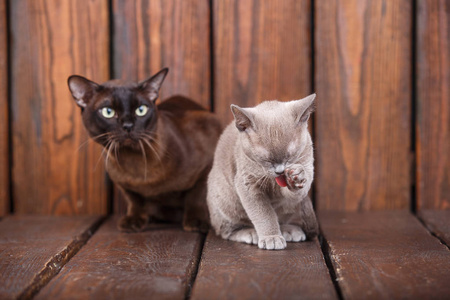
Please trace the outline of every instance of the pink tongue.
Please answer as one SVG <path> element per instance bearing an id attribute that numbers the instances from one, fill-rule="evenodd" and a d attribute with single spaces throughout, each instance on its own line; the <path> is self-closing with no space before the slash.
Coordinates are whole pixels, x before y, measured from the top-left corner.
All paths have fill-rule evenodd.
<path id="1" fill-rule="evenodd" d="M 286 177 L 283 175 L 281 175 L 275 178 L 275 179 L 278 185 L 282 187 L 286 187 L 287 185 L 286 181 Z"/>

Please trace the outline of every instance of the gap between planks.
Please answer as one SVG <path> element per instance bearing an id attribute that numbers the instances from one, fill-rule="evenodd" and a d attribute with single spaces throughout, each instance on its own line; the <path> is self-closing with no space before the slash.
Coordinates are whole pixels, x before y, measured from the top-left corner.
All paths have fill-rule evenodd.
<path id="1" fill-rule="evenodd" d="M 104 216 L 97 219 L 91 226 L 82 233 L 74 238 L 72 242 L 49 260 L 41 271 L 35 276 L 31 282 L 18 297 L 17 299 L 31 299 L 45 286 L 51 281 L 70 260 L 70 259 L 76 255 L 108 217 Z"/>
<path id="2" fill-rule="evenodd" d="M 338 278 L 335 269 L 334 269 L 331 257 L 331 250 L 327 241 L 322 231 L 322 228 L 320 228 L 319 240 L 321 248 L 322 254 L 324 258 L 326 266 L 327 266 L 330 277 L 331 280 L 336 291 L 337 296 L 339 300 L 343 300 L 344 299 L 342 293 L 342 291 L 339 285 L 337 278 Z"/>
<path id="3" fill-rule="evenodd" d="M 450 211 L 440 210 L 422 210 L 415 215 L 418 220 L 433 237 L 437 239 L 450 250 L 450 225 L 445 224 L 445 220 L 450 220 Z"/>
<path id="4" fill-rule="evenodd" d="M 203 252 L 206 240 L 207 234 L 208 233 L 200 233 L 201 237 L 199 244 L 197 253 L 195 255 L 194 261 L 191 263 L 195 266 L 194 267 L 190 274 L 188 274 L 187 278 L 189 278 L 189 282 L 187 285 L 186 289 L 185 300 L 187 300 L 191 298 L 192 290 L 199 271 L 200 264 L 202 260 L 203 256 Z"/>

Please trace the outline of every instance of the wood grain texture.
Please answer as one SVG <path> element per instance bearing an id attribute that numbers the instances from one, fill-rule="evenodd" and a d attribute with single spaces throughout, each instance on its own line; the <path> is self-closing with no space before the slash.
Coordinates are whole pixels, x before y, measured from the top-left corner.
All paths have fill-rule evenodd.
<path id="1" fill-rule="evenodd" d="M 92 216 L 58 217 L 49 218 L 44 216 L 10 216 L 0 222 L 0 299 L 28 299 L 41 287 L 46 284 L 79 249 L 85 243 L 97 226 L 100 218 Z"/>
<path id="2" fill-rule="evenodd" d="M 417 171 L 417 201 L 418 209 L 450 209 L 450 74 L 450 1 L 438 0 L 425 0 L 417 2 L 417 97 L 416 101 L 417 107 L 416 127 Z"/>
<path id="3" fill-rule="evenodd" d="M 73 101 L 67 86 L 67 77 L 75 73 L 89 77 L 96 81 L 105 81 L 108 77 L 108 9 L 106 0 L 80 1 L 49 1 L 20 0 L 11 2 L 12 66 L 12 92 L 13 168 L 13 191 L 15 198 L 15 212 L 20 213 L 67 214 L 106 213 L 106 192 L 103 168 L 101 164 L 96 167 L 102 149 L 92 142 L 84 144 L 89 139 L 82 123 L 79 109 Z"/>
<path id="4" fill-rule="evenodd" d="M 160 99 L 164 99 L 174 95 L 180 94 L 190 98 L 209 109 L 211 93 L 210 64 L 210 14 L 209 1 L 205 0 L 113 0 L 113 7 L 114 29 L 113 34 L 114 54 L 113 59 L 114 63 L 113 74 L 115 78 L 137 81 L 145 79 L 154 74 L 164 67 L 169 67 L 169 72 L 160 91 Z M 115 213 L 124 213 L 127 207 L 119 190 L 115 189 L 114 209 Z"/>
<path id="5" fill-rule="evenodd" d="M 9 111 L 8 102 L 8 84 L 9 80 L 8 75 L 8 52 L 7 29 L 7 21 L 6 0 L 0 1 L 0 216 L 6 215 L 10 211 L 9 202 L 10 204 L 9 189 L 10 182 L 9 173 L 9 116 L 8 109 Z"/>
<path id="6" fill-rule="evenodd" d="M 304 98 L 311 93 L 311 44 L 310 29 L 311 1 L 286 0 L 282 1 L 270 0 L 265 1 L 253 0 L 244 1 L 231 0 L 227 1 L 213 1 L 214 33 L 214 102 L 215 110 L 225 126 L 233 119 L 229 104 L 236 104 L 244 107 L 253 106 L 263 101 L 276 99 L 284 101 Z"/>
<path id="7" fill-rule="evenodd" d="M 315 84 L 317 95 L 317 109 L 315 117 L 316 156 L 317 161 L 316 201 L 320 210 L 327 209 L 353 211 L 389 209 L 405 209 L 409 207 L 411 179 L 410 153 L 411 125 L 411 38 L 412 2 L 408 0 L 390 1 L 342 1 L 315 1 Z"/>
<path id="8" fill-rule="evenodd" d="M 211 231 L 207 238 L 203 251 L 200 267 L 192 292 L 192 299 L 338 299 L 326 266 L 318 241 L 298 243 L 288 243 L 286 250 L 278 251 L 259 250 L 256 246 L 224 240 L 218 237 Z"/>
<path id="9" fill-rule="evenodd" d="M 405 211 L 390 211 L 388 212 L 366 212 L 362 213 L 340 212 L 320 212 L 319 218 L 325 241 L 337 278 L 344 299 L 446 299 L 450 293 L 450 251 L 428 232 L 414 216 Z"/>
<path id="10" fill-rule="evenodd" d="M 210 42 L 209 5 L 207 0 L 194 0 L 190 1 L 174 0 L 113 0 L 114 33 L 114 50 L 114 77 L 123 79 L 136 81 L 146 79 L 164 67 L 169 67 L 169 73 L 162 87 L 160 94 L 160 99 L 164 99 L 176 94 L 181 94 L 190 98 L 206 107 L 210 107 Z"/>
<path id="11" fill-rule="evenodd" d="M 431 232 L 444 242 L 450 249 L 450 210 L 423 210 L 418 213 L 420 218 Z"/>
<path id="12" fill-rule="evenodd" d="M 106 222 L 81 250 L 43 290 L 37 295 L 36 299 L 185 299 L 186 294 L 200 255 L 201 235 L 197 233 L 184 232 L 180 229 L 163 225 L 156 225 L 148 231 L 134 234 L 121 233 L 116 229 L 117 217 Z"/>

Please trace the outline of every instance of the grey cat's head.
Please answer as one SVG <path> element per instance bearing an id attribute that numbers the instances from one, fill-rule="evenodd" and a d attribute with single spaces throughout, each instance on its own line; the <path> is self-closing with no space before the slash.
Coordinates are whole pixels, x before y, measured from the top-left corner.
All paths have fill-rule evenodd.
<path id="1" fill-rule="evenodd" d="M 235 119 L 235 124 L 240 133 L 239 137 L 244 153 L 251 159 L 257 162 L 266 170 L 269 175 L 276 177 L 283 173 L 287 167 L 299 161 L 301 155 L 306 147 L 312 147 L 310 136 L 308 130 L 308 120 L 310 115 L 314 109 L 314 100 L 317 95 L 313 94 L 302 99 L 287 102 L 271 101 L 266 101 L 254 107 L 248 108 L 242 108 L 236 105 L 230 105 Z"/>

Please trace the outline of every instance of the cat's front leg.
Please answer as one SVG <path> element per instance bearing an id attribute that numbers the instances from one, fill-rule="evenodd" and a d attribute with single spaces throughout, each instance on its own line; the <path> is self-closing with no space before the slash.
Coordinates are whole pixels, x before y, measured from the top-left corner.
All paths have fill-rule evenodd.
<path id="1" fill-rule="evenodd" d="M 286 241 L 281 233 L 277 215 L 270 202 L 265 195 L 260 192 L 257 187 L 246 185 L 244 180 L 243 180 L 236 184 L 236 190 L 246 213 L 255 228 L 258 238 L 258 247 L 262 249 L 273 250 L 280 250 L 286 248 Z"/>
<path id="2" fill-rule="evenodd" d="M 279 214 L 279 219 L 281 226 L 281 230 L 283 235 L 289 243 L 289 241 L 297 242 L 304 241 L 305 237 L 310 240 L 316 236 L 317 236 L 319 232 L 319 228 L 317 220 L 311 200 L 307 195 L 299 202 L 295 208 L 293 213 L 283 214 Z"/>
<path id="3" fill-rule="evenodd" d="M 125 189 L 120 187 L 121 190 L 127 202 L 127 214 L 120 219 L 118 223 L 118 229 L 123 232 L 139 232 L 144 230 L 147 225 L 149 221 L 149 216 L 146 210 L 145 204 L 145 200 L 139 195 L 133 192 L 125 190 Z"/>

